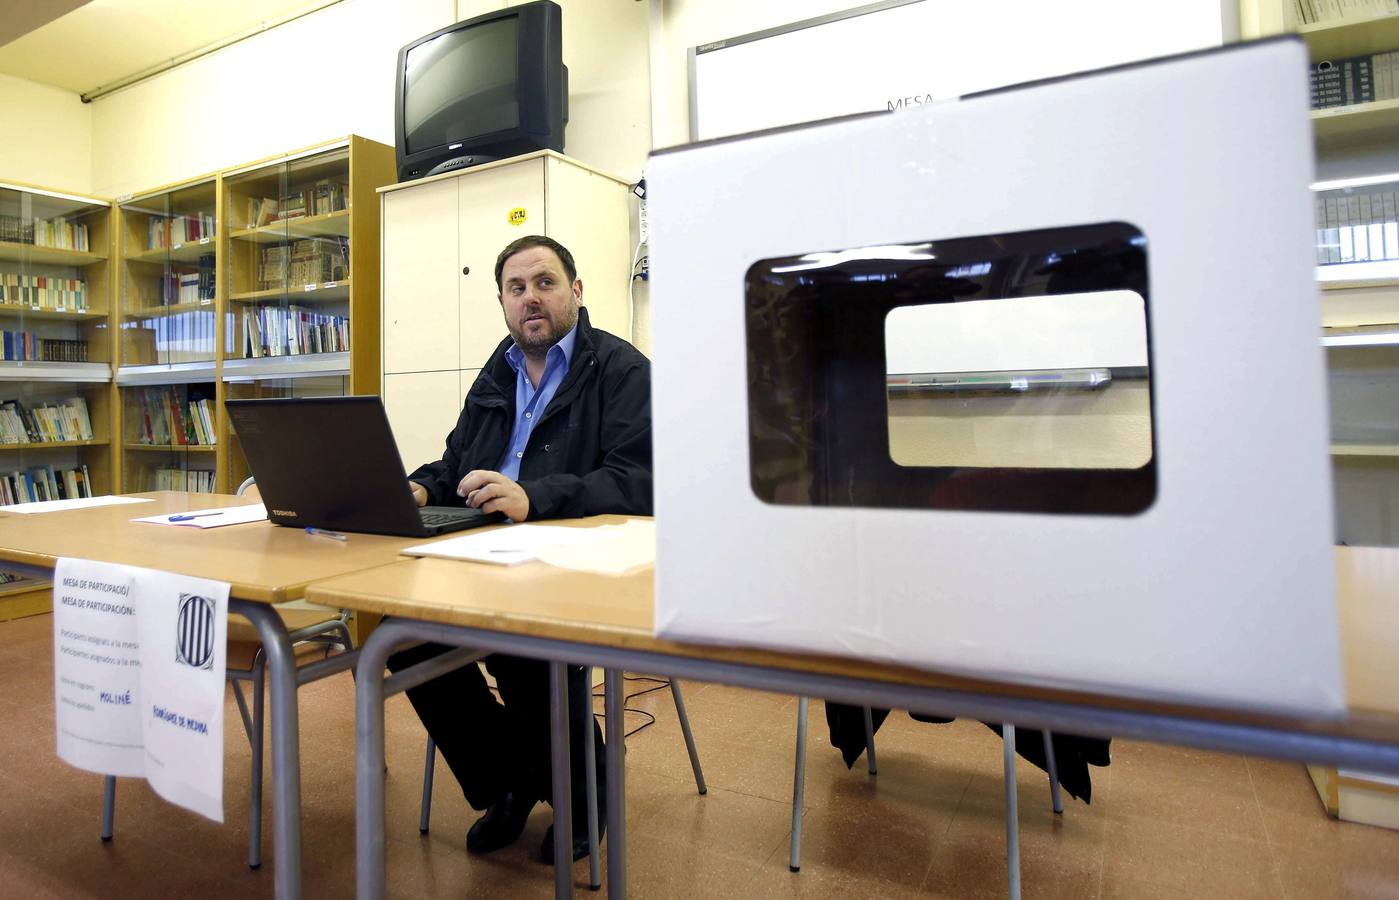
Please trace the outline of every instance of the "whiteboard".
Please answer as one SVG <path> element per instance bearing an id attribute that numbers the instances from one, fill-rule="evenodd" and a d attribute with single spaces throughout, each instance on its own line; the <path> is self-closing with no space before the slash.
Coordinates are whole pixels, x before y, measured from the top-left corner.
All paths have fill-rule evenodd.
<path id="1" fill-rule="evenodd" d="M 850 114 L 919 106 L 1001 86 L 1220 45 L 1225 37 L 1222 0 L 1065 0 L 889 0 L 839 13 L 690 48 L 690 139 L 702 140 Z"/>

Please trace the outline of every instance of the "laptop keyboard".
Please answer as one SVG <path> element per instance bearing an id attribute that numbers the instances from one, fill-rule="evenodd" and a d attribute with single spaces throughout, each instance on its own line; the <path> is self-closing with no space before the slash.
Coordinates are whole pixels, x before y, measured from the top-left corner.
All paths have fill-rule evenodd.
<path id="1" fill-rule="evenodd" d="M 435 526 L 464 521 L 468 521 L 484 517 L 488 514 L 476 509 L 464 508 L 459 510 L 437 511 L 420 510 L 421 519 L 425 526 Z"/>

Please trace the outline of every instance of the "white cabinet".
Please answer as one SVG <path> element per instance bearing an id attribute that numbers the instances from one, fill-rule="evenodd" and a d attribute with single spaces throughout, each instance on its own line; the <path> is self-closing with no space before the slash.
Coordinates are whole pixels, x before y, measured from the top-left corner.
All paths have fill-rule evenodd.
<path id="1" fill-rule="evenodd" d="M 629 339 L 628 289 L 631 271 L 629 184 L 556 153 L 545 151 L 382 189 L 382 396 L 407 469 L 440 456 L 444 439 L 460 412 L 462 399 L 492 351 L 507 334 L 494 277 L 495 257 L 512 241 L 527 234 L 545 234 L 572 251 L 583 286 L 583 302 L 594 326 Z M 440 378 L 397 377 L 439 372 Z"/>

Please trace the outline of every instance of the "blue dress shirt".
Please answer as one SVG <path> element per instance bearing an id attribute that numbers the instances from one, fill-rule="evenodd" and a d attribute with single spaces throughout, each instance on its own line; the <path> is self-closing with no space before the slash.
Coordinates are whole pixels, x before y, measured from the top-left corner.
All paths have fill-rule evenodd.
<path id="1" fill-rule="evenodd" d="M 537 388 L 530 383 L 525 365 L 524 353 L 516 343 L 506 351 L 506 360 L 516 373 L 516 418 L 506 451 L 497 469 L 510 479 L 518 481 L 522 457 L 537 419 L 547 408 L 568 371 L 575 343 L 577 323 L 558 343 L 547 350 L 545 370 Z"/>

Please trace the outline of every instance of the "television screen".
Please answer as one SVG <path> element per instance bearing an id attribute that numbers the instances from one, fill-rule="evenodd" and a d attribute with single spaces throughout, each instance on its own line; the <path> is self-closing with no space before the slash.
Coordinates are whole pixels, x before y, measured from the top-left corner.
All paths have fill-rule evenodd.
<path id="1" fill-rule="evenodd" d="M 466 19 L 419 38 L 400 49 L 396 66 L 395 145 L 399 180 L 405 181 L 542 150 L 562 153 L 568 113 L 567 69 L 562 60 L 562 12 L 554 0 L 534 0 Z"/>
<path id="2" fill-rule="evenodd" d="M 517 127 L 520 123 L 517 80 L 518 19 L 511 17 L 444 34 L 411 48 L 406 55 L 403 118 L 406 152 L 413 153 L 471 136 L 487 134 Z"/>

